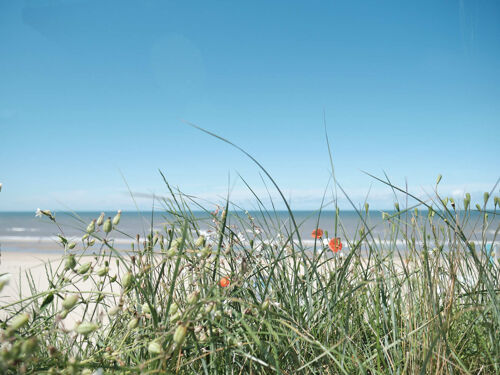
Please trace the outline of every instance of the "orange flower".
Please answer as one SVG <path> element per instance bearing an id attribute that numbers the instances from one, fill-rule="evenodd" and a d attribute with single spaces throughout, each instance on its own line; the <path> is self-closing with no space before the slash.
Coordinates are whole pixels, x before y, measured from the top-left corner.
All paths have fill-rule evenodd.
<path id="1" fill-rule="evenodd" d="M 316 239 L 318 239 L 322 237 L 324 232 L 323 231 L 323 230 L 319 228 L 312 231 L 312 237 Z"/>
<path id="2" fill-rule="evenodd" d="M 329 242 L 329 248 L 335 253 L 341 250 L 342 248 L 341 238 L 332 238 Z"/>
<path id="3" fill-rule="evenodd" d="M 226 287 L 228 286 L 230 282 L 228 278 L 224 277 L 221 278 L 219 283 L 221 287 Z"/>

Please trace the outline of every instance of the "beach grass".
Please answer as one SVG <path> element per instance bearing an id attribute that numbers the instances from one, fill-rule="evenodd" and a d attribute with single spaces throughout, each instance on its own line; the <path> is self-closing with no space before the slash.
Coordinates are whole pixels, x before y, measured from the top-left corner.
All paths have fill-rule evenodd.
<path id="1" fill-rule="evenodd" d="M 45 266 L 48 288 L 40 289 L 34 281 L 28 283 L 29 293 L 19 300 L 1 306 L 0 310 L 6 317 L 1 323 L 0 373 L 94 374 L 119 373 L 137 374 L 500 374 L 500 270 L 498 259 L 491 258 L 485 233 L 497 214 L 498 198 L 489 195 L 475 208 L 468 195 L 460 202 L 440 196 L 436 185 L 435 195 L 424 201 L 384 179 L 378 179 L 389 187 L 409 196 L 415 204 L 384 213 L 385 238 L 374 237 L 370 207 L 356 208 L 360 221 L 355 235 L 349 237 L 343 226 L 342 213 L 336 206 L 336 196 L 317 211 L 318 221 L 324 209 L 336 211 L 335 226 L 306 239 L 300 237 L 300 226 L 289 207 L 289 220 L 285 224 L 254 195 L 261 214 L 254 217 L 232 204 L 229 198 L 221 209 L 211 213 L 213 227 L 210 233 L 201 234 L 198 220 L 192 209 L 212 211 L 166 184 L 171 196 L 160 199 L 165 215 L 164 230 L 130 234 L 131 248 L 127 251 L 115 249 L 113 236 L 120 231 L 119 214 L 113 219 L 97 219 L 90 223 L 81 222 L 82 237 L 77 245 L 60 235 L 64 257 Z M 470 223 L 472 210 L 480 210 L 480 220 L 472 225 L 482 229 L 483 238 L 470 238 L 463 230 Z M 43 219 L 57 222 L 51 211 L 40 211 Z M 341 194 L 343 188 L 335 180 L 335 186 Z"/>

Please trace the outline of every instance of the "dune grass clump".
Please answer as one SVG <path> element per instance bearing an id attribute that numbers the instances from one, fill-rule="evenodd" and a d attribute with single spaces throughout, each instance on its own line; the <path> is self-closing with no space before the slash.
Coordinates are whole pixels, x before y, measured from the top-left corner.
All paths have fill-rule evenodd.
<path id="1" fill-rule="evenodd" d="M 0 372 L 5 373 L 89 374 L 112 373 L 249 374 L 253 373 L 314 374 L 392 373 L 491 374 L 500 373 L 500 319 L 499 264 L 486 253 L 486 240 L 466 238 L 463 229 L 471 217 L 470 198 L 465 197 L 464 210 L 458 210 L 454 201 L 437 198 L 426 210 L 406 209 L 384 214 L 387 237 L 373 238 L 370 210 L 359 211 L 359 228 L 351 239 L 343 228 L 341 212 L 337 210 L 335 237 L 329 238 L 328 231 L 317 227 L 311 236 L 315 245 L 306 246 L 297 238 L 298 228 L 283 225 L 271 212 L 263 211 L 257 218 L 231 211 L 231 204 L 212 214 L 213 228 L 209 233 L 201 234 L 198 219 L 189 209 L 182 194 L 174 194 L 171 200 L 164 200 L 169 219 L 163 230 L 132 238 L 130 251 L 119 250 L 114 247 L 113 232 L 119 231 L 120 213 L 113 219 L 96 218 L 87 226 L 78 245 L 60 235 L 65 254 L 59 263 L 46 265 L 50 289 L 41 291 L 31 283 L 31 295 L 0 308 L 8 316 L 1 324 Z M 493 211 L 483 210 L 479 226 L 486 230 L 497 214 L 496 204 Z M 42 214 L 55 222 L 55 217 L 49 210 Z"/>
<path id="2" fill-rule="evenodd" d="M 483 205 L 477 204 L 474 216 L 469 193 L 461 203 L 439 195 L 436 184 L 435 196 L 424 201 L 387 181 L 378 179 L 413 202 L 402 208 L 396 203 L 394 212 L 382 212 L 384 236 L 375 236 L 373 214 L 366 203 L 363 211 L 352 205 L 359 218 L 355 232 L 350 234 L 344 225 L 342 211 L 338 210 L 336 192 L 331 207 L 323 206 L 317 213 L 317 224 L 324 209 L 333 210 L 335 218 L 331 228 L 313 228 L 309 238 L 301 238 L 301 227 L 277 185 L 259 163 L 243 150 L 232 144 L 256 162 L 278 190 L 289 212 L 285 221 L 273 210 L 267 210 L 259 197 L 254 195 L 259 214 L 251 215 L 227 199 L 224 206 L 212 213 L 192 197 L 175 191 L 167 184 L 171 197 L 162 199 L 165 216 L 162 230 L 155 230 L 153 223 L 147 233 L 129 235 L 131 247 L 125 250 L 115 246 L 115 234 L 125 235 L 120 229 L 121 212 L 105 220 L 105 213 L 88 223 L 79 221 L 83 236 L 78 240 L 65 237 L 61 227 L 60 242 L 64 255 L 59 262 L 44 265 L 49 288 L 39 288 L 28 271 L 29 295 L 0 307 L 4 318 L 0 323 L 0 373 L 93 374 L 494 374 L 500 373 L 500 264 L 490 251 L 499 230 L 497 212 L 500 200 L 485 193 Z M 199 217 L 191 211 L 191 206 L 209 213 L 211 229 L 203 232 Z M 47 210 L 38 210 L 37 215 L 58 224 L 55 215 Z M 486 237 L 493 230 L 493 240 Z"/>

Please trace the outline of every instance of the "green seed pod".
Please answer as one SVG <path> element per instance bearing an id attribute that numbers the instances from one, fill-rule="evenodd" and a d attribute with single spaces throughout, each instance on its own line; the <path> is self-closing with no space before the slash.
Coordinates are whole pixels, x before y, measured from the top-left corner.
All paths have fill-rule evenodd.
<path id="1" fill-rule="evenodd" d="M 64 310 L 60 312 L 59 317 L 61 319 L 65 319 L 67 316 L 69 312 L 69 310 Z"/>
<path id="2" fill-rule="evenodd" d="M 90 245 L 88 246 L 93 246 L 95 243 L 95 239 L 90 239 L 92 240 L 89 240 L 88 244 Z"/>
<path id="3" fill-rule="evenodd" d="M 200 255 L 201 255 L 202 258 L 206 258 L 207 257 L 210 255 L 211 251 L 209 247 L 204 247 L 201 251 Z"/>
<path id="4" fill-rule="evenodd" d="M 169 258 L 173 258 L 177 253 L 177 248 L 171 248 L 166 252 L 166 256 Z"/>
<path id="5" fill-rule="evenodd" d="M 172 302 L 169 309 L 169 315 L 171 315 L 175 314 L 178 310 L 178 305 L 174 302 Z"/>
<path id="6" fill-rule="evenodd" d="M 268 310 L 269 306 L 270 305 L 269 300 L 266 299 L 262 304 L 262 308 L 264 311 Z"/>
<path id="7" fill-rule="evenodd" d="M 123 211 L 119 210 L 118 210 L 117 214 L 114 216 L 116 217 L 114 217 L 112 222 L 113 226 L 117 226 L 119 224 L 121 217 L 121 212 Z"/>
<path id="8" fill-rule="evenodd" d="M 82 336 L 87 336 L 98 329 L 99 327 L 99 325 L 95 323 L 89 322 L 81 322 L 75 329 L 75 331 L 79 334 L 84 335 Z"/>
<path id="9" fill-rule="evenodd" d="M 369 204 L 367 203 L 364 204 L 365 212 L 367 214 L 369 210 Z"/>
<path id="10" fill-rule="evenodd" d="M 442 203 L 444 207 L 446 207 L 448 202 L 448 198 L 446 196 L 446 198 L 442 200 Z"/>
<path id="11" fill-rule="evenodd" d="M 76 243 L 75 242 L 71 242 L 69 243 L 68 244 L 68 249 L 70 249 L 70 250 L 75 248 L 76 247 Z"/>
<path id="12" fill-rule="evenodd" d="M 109 218 L 107 219 L 106 220 L 104 224 L 103 227 L 104 232 L 107 233 L 111 232 L 112 228 L 111 218 Z"/>
<path id="13" fill-rule="evenodd" d="M 83 243 L 86 239 L 90 238 L 89 237 L 89 234 L 88 233 L 86 234 L 83 236 L 82 235 L 82 239 L 81 239 Z"/>
<path id="14" fill-rule="evenodd" d="M 214 306 L 214 304 L 212 303 L 207 303 L 205 306 L 205 313 L 207 314 L 211 312 Z"/>
<path id="15" fill-rule="evenodd" d="M 91 262 L 88 262 L 79 267 L 79 269 L 77 271 L 78 274 L 82 275 L 88 272 L 91 267 Z"/>
<path id="16" fill-rule="evenodd" d="M 109 270 L 109 267 L 105 267 L 107 266 L 101 268 L 97 271 L 97 275 L 101 277 L 102 277 L 108 274 Z"/>
<path id="17" fill-rule="evenodd" d="M 95 225 L 96 221 L 97 220 L 93 219 L 88 226 L 86 230 L 88 234 L 93 233 L 95 230 Z"/>
<path id="18" fill-rule="evenodd" d="M 133 318 L 128 322 L 127 327 L 130 330 L 136 329 L 139 323 L 139 322 L 138 318 Z"/>
<path id="19" fill-rule="evenodd" d="M 118 314 L 121 310 L 122 309 L 118 306 L 116 306 L 112 307 L 112 308 L 108 310 L 108 315 L 110 316 L 114 316 Z"/>
<path id="20" fill-rule="evenodd" d="M 195 245 L 197 247 L 201 247 L 205 246 L 206 240 L 206 238 L 202 235 L 196 240 Z"/>
<path id="21" fill-rule="evenodd" d="M 100 226 L 103 224 L 105 214 L 106 213 L 102 212 L 96 222 L 97 225 Z"/>
<path id="22" fill-rule="evenodd" d="M 141 307 L 143 312 L 143 313 L 148 314 L 152 313 L 151 312 L 151 310 L 148 303 L 144 303 L 144 305 L 143 303 Z"/>
<path id="23" fill-rule="evenodd" d="M 0 278 L 0 292 L 2 291 L 5 286 L 9 284 L 9 282 L 10 278 L 7 276 L 8 277 L 4 277 Z"/>
<path id="24" fill-rule="evenodd" d="M 33 352 L 35 352 L 38 346 L 38 341 L 36 337 L 31 337 L 23 342 L 21 348 L 21 352 L 25 357 L 29 357 Z"/>
<path id="25" fill-rule="evenodd" d="M 29 314 L 23 313 L 25 314 L 20 314 L 15 316 L 11 321 L 9 325 L 9 330 L 14 331 L 15 331 L 27 324 L 29 320 Z"/>
<path id="26" fill-rule="evenodd" d="M 494 203 L 495 207 L 500 206 L 500 197 L 496 196 L 494 198 Z"/>
<path id="27" fill-rule="evenodd" d="M 158 341 L 153 341 L 149 343 L 148 348 L 148 352 L 153 355 L 157 355 L 161 354 L 162 350 L 162 347 Z"/>
<path id="28" fill-rule="evenodd" d="M 218 321 L 222 319 L 222 312 L 220 310 L 216 310 L 214 313 L 214 319 Z"/>
<path id="29" fill-rule="evenodd" d="M 440 182 L 442 178 L 442 176 L 440 173 L 437 178 L 436 184 L 437 186 Z"/>
<path id="30" fill-rule="evenodd" d="M 395 210 L 399 212 L 400 211 L 400 207 L 398 202 L 395 202 L 394 204 Z"/>
<path id="31" fill-rule="evenodd" d="M 72 269 L 76 266 L 76 260 L 74 255 L 72 254 L 66 257 L 65 265 L 65 269 L 67 270 Z"/>
<path id="32" fill-rule="evenodd" d="M 382 212 L 382 218 L 383 220 L 387 220 L 389 217 L 388 213 L 384 212 Z"/>
<path id="33" fill-rule="evenodd" d="M 180 312 L 176 312 L 176 313 L 170 316 L 170 321 L 172 324 L 175 323 L 180 320 L 182 316 Z"/>
<path id="34" fill-rule="evenodd" d="M 79 299 L 79 296 L 75 294 L 70 295 L 66 296 L 62 303 L 63 308 L 66 310 L 70 310 L 75 306 Z"/>
<path id="35" fill-rule="evenodd" d="M 489 194 L 490 193 L 486 192 L 483 194 L 484 204 L 485 205 L 486 205 L 489 199 Z"/>
<path id="36" fill-rule="evenodd" d="M 478 211 L 481 211 L 481 208 L 479 204 L 475 204 L 477 205 L 475 206 Z"/>
<path id="37" fill-rule="evenodd" d="M 189 295 L 187 299 L 187 303 L 193 305 L 191 304 L 195 304 L 198 300 L 200 292 L 198 291 L 194 291 Z"/>
<path id="38" fill-rule="evenodd" d="M 179 325 L 176 329 L 173 337 L 173 341 L 178 345 L 182 345 L 186 337 L 187 331 L 187 326 L 185 325 Z"/>
<path id="39" fill-rule="evenodd" d="M 135 280 L 133 275 L 131 272 L 127 272 L 122 279 L 122 285 L 124 289 L 127 289 L 132 286 Z"/>

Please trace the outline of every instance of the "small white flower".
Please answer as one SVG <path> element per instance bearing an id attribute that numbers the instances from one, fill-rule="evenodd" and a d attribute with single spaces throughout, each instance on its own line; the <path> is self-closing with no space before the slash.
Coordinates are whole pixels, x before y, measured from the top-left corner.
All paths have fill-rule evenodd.
<path id="1" fill-rule="evenodd" d="M 37 208 L 35 215 L 35 217 L 42 217 L 43 214 L 41 209 L 39 208 Z"/>

